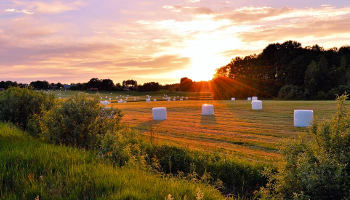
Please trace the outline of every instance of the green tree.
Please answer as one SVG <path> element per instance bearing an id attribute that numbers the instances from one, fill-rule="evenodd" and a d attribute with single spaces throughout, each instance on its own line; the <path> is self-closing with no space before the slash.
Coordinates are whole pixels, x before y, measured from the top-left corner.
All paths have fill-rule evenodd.
<path id="1" fill-rule="evenodd" d="M 318 88 L 318 86 L 317 75 L 319 70 L 316 62 L 313 60 L 308 66 L 306 70 L 305 75 L 304 81 L 305 89 L 306 96 L 310 95 L 315 94 Z"/>
<path id="2" fill-rule="evenodd" d="M 0 93 L 0 121 L 6 121 L 11 122 L 19 126 L 24 129 L 28 129 L 28 123 L 33 117 L 37 115 L 41 116 L 43 113 L 52 108 L 55 102 L 55 99 L 53 95 L 49 95 L 45 93 L 27 88 L 12 87 Z"/>

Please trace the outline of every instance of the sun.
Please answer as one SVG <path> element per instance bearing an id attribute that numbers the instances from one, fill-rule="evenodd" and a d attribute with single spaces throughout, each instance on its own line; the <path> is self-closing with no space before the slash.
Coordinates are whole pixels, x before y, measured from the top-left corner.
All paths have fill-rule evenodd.
<path id="1" fill-rule="evenodd" d="M 213 63 L 204 58 L 198 58 L 194 57 L 196 58 L 192 58 L 191 67 L 189 68 L 188 77 L 194 81 L 207 81 L 212 79 L 214 74 L 215 74 L 216 68 L 214 64 L 213 66 Z"/>

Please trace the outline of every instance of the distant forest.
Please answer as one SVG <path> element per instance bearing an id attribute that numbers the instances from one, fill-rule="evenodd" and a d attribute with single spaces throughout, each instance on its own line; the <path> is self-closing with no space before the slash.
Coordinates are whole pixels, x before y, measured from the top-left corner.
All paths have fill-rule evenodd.
<path id="1" fill-rule="evenodd" d="M 157 82 L 150 82 L 139 85 L 136 80 L 125 80 L 121 83 L 115 83 L 110 79 L 104 79 L 92 78 L 88 82 L 72 84 L 50 83 L 46 81 L 34 81 L 29 84 L 32 88 L 45 90 L 52 89 L 87 90 L 94 91 L 128 91 L 130 90 L 143 92 L 164 90 L 175 91 L 204 92 L 212 92 L 214 99 L 229 99 L 230 97 L 243 98 L 251 96 L 258 96 L 264 98 L 293 99 L 335 99 L 336 95 L 342 94 L 345 92 L 350 93 L 350 46 L 345 46 L 338 49 L 334 48 L 326 50 L 317 45 L 309 46 L 303 48 L 299 42 L 293 41 L 287 41 L 281 44 L 279 43 L 270 44 L 259 54 L 233 58 L 230 63 L 218 69 L 212 80 L 208 81 L 195 82 L 186 77 L 182 78 L 180 82 L 176 84 L 162 85 Z M 17 86 L 24 87 L 28 85 L 9 81 L 0 81 L 0 87 L 5 89 L 11 86 Z"/>
<path id="2" fill-rule="evenodd" d="M 345 92 L 350 93 L 350 46 L 325 50 L 321 47 L 317 45 L 303 48 L 300 43 L 293 41 L 288 41 L 281 44 L 277 43 L 268 45 L 261 54 L 235 58 L 227 65 L 217 69 L 216 78 L 221 81 L 213 79 L 222 90 L 224 96 L 229 96 L 244 97 L 254 95 L 271 98 L 290 99 L 335 99 L 335 96 Z M 231 89 L 226 90 L 224 85 L 229 85 Z"/>

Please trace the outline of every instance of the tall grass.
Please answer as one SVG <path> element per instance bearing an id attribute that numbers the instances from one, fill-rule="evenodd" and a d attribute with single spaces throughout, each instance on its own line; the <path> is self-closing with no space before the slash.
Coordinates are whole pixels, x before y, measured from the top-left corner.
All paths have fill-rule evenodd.
<path id="1" fill-rule="evenodd" d="M 170 195 L 175 199 L 194 199 L 203 196 L 203 199 L 224 199 L 222 195 L 216 190 L 207 185 L 190 182 L 173 178 L 162 177 L 140 169 L 122 168 L 116 168 L 110 163 L 104 160 L 96 158 L 96 153 L 75 148 L 48 144 L 33 138 L 20 130 L 10 125 L 1 123 L 0 126 L 0 199 L 33 199 L 37 198 L 42 199 L 164 199 Z"/>

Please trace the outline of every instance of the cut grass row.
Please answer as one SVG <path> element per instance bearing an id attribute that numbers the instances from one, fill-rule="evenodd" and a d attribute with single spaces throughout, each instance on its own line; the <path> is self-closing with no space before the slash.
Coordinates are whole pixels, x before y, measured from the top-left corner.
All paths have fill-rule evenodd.
<path id="1" fill-rule="evenodd" d="M 203 194 L 204 199 L 224 199 L 218 191 L 206 185 L 186 181 L 173 178 L 165 178 L 140 169 L 132 169 L 127 167 L 121 168 L 116 168 L 109 162 L 96 158 L 96 152 L 85 151 L 70 147 L 51 145 L 26 135 L 25 133 L 10 125 L 1 123 L 0 126 L 0 199 L 34 199 L 38 197 L 41 199 L 164 199 L 170 194 L 176 199 L 195 199 L 196 195 Z"/>

